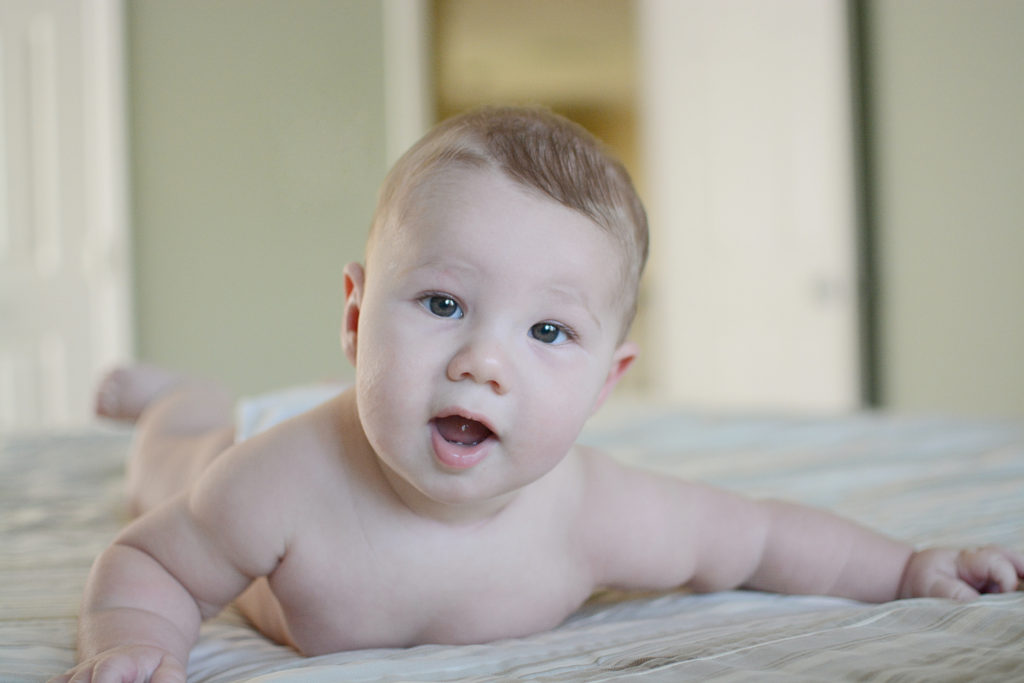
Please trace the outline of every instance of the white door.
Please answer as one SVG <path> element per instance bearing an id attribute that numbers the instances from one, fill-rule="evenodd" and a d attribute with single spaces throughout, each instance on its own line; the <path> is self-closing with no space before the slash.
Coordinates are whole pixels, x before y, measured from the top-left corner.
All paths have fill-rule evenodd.
<path id="1" fill-rule="evenodd" d="M 90 419 L 93 384 L 104 367 L 131 354 L 129 315 L 129 282 L 125 190 L 122 33 L 122 12 L 119 0 L 4 0 L 0 5 L 0 292 L 0 431 L 82 423 Z"/>
<path id="2" fill-rule="evenodd" d="M 854 187 L 846 3 L 841 0 L 643 0 L 639 5 L 643 72 L 642 105 L 652 237 L 647 335 L 660 394 L 699 406 L 730 409 L 844 410 L 859 403 Z"/>

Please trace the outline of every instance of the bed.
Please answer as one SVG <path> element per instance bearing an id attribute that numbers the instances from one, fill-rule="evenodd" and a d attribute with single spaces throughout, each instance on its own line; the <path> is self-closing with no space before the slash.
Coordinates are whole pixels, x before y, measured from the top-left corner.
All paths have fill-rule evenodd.
<path id="1" fill-rule="evenodd" d="M 988 596 L 967 605 L 925 598 L 872 606 L 834 598 L 781 596 L 738 591 L 716 594 L 598 595 L 557 629 L 529 637 L 473 646 L 365 650 L 305 659 L 262 638 L 231 608 L 205 624 L 189 665 L 189 681 L 473 681 L 516 678 L 548 681 L 603 680 L 632 677 L 648 680 L 1024 680 L 1024 593 Z M 811 418 L 701 414 L 665 406 L 632 405 L 602 414 L 586 431 L 584 441 L 602 446 L 625 461 L 758 496 L 782 497 L 828 508 L 916 544 L 978 545 L 991 542 L 1024 548 L 1024 422 L 874 414 Z M 77 607 L 91 561 L 126 520 L 122 491 L 123 463 L 131 437 L 128 430 L 99 426 L 74 431 L 0 435 L 0 682 L 40 681 L 73 663 Z"/>

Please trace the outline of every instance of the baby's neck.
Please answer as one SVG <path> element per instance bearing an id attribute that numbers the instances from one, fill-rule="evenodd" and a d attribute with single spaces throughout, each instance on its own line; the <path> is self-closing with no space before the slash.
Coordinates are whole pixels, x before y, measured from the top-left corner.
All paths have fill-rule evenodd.
<path id="1" fill-rule="evenodd" d="M 498 518 L 524 493 L 521 489 L 496 498 L 457 504 L 439 502 L 429 499 L 377 459 L 380 470 L 397 500 L 416 516 L 450 526 L 469 528 L 481 526 Z"/>

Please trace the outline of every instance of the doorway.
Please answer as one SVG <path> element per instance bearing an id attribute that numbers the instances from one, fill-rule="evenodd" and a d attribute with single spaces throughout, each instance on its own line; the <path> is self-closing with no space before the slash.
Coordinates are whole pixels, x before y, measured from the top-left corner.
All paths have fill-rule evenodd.
<path id="1" fill-rule="evenodd" d="M 108 366 L 131 357 L 129 259 L 126 201 L 121 4 L 116 0 L 5 0 L 0 6 L 0 228 L 0 431 L 85 424 L 92 416 L 92 392 L 98 375 Z"/>

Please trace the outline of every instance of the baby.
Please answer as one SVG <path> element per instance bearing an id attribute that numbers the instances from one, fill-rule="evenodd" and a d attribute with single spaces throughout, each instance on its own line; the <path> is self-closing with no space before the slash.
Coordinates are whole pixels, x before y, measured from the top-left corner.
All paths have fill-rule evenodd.
<path id="1" fill-rule="evenodd" d="M 870 602 L 925 595 L 967 600 L 983 592 L 1014 591 L 1024 573 L 1024 556 L 1003 548 L 919 551 L 825 512 L 780 502 L 753 501 L 712 488 L 635 470 L 574 442 L 584 424 L 626 372 L 638 351 L 627 338 L 647 249 L 647 220 L 626 172 L 581 127 L 536 109 L 485 109 L 449 120 L 429 133 L 396 164 L 383 185 L 363 264 L 346 265 L 342 347 L 356 369 L 355 385 L 310 410 L 236 444 L 231 400 L 217 388 L 146 366 L 115 370 L 99 388 L 98 411 L 110 417 L 138 420 L 128 483 L 138 517 L 98 559 L 90 575 L 80 621 L 80 665 L 60 679 L 181 681 L 201 622 L 232 602 L 267 636 L 308 655 L 355 648 L 472 643 L 533 633 L 556 626 L 599 588 L 723 590 L 739 587 L 778 592 L 837 595 Z"/>

